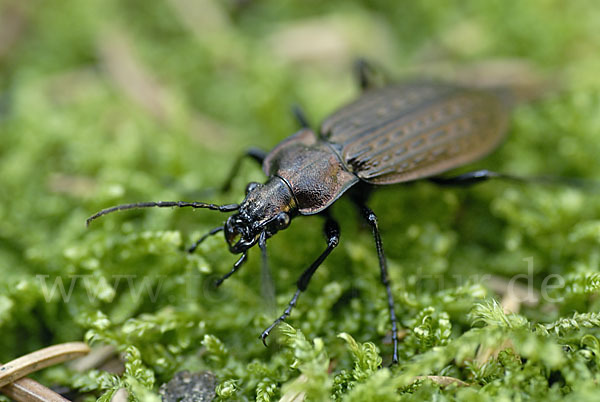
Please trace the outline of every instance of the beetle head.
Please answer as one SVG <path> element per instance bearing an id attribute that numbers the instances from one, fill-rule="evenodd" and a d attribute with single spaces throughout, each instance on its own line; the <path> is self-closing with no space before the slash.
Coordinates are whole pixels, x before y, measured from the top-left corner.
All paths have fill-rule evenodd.
<path id="1" fill-rule="evenodd" d="M 280 178 L 275 176 L 264 184 L 254 183 L 249 183 L 246 189 L 246 197 L 240 205 L 238 213 L 230 216 L 225 223 L 225 238 L 232 253 L 242 253 L 256 244 L 263 233 L 266 239 L 272 236 L 280 230 L 287 228 L 297 208 L 291 191 L 286 183 Z"/>

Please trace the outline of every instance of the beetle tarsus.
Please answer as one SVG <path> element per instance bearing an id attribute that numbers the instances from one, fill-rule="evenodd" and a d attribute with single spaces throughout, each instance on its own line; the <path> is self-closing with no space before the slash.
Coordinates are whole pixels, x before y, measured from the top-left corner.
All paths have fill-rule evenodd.
<path id="1" fill-rule="evenodd" d="M 265 347 L 269 347 L 268 346 L 266 342 L 266 339 L 269 334 L 269 333 L 265 331 L 261 334 L 260 338 L 261 337 L 262 342 Z"/>
<path id="2" fill-rule="evenodd" d="M 378 256 L 381 274 L 381 281 L 386 289 L 388 306 L 392 328 L 393 352 L 392 364 L 398 364 L 398 349 L 397 322 L 393 297 L 390 284 L 390 280 L 388 275 L 387 264 L 381 239 L 379 231 L 377 218 L 373 211 L 363 204 L 358 206 L 363 217 L 367 222 L 371 226 Z"/>
<path id="3" fill-rule="evenodd" d="M 198 239 L 193 245 L 188 248 L 188 253 L 193 253 L 202 242 L 207 238 L 223 230 L 224 230 L 224 226 L 220 226 L 211 230 Z"/>
<path id="4" fill-rule="evenodd" d="M 266 329 L 262 332 L 261 337 L 263 344 L 267 347 L 266 339 L 272 330 L 280 323 L 284 321 L 290 315 L 292 310 L 295 306 L 298 298 L 300 294 L 303 290 L 298 288 L 295 293 L 293 297 L 289 303 L 287 308 L 285 309 L 283 314 L 279 317 Z"/>
<path id="5" fill-rule="evenodd" d="M 524 180 L 518 177 L 482 169 L 480 170 L 469 172 L 451 177 L 430 177 L 428 180 L 436 184 L 444 186 L 469 186 L 475 184 L 494 178 L 499 178 L 519 181 Z"/>
<path id="6" fill-rule="evenodd" d="M 230 272 L 229 272 L 216 281 L 215 282 L 215 286 L 218 287 L 227 279 L 240 269 L 242 265 L 246 262 L 247 258 L 247 252 L 244 252 L 241 257 L 237 260 Z"/>

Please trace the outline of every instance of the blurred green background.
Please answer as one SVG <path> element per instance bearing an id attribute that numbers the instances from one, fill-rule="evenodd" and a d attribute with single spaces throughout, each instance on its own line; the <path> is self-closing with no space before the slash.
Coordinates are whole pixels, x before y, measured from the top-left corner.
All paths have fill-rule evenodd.
<path id="1" fill-rule="evenodd" d="M 138 400 L 156 399 L 158 387 L 182 369 L 213 371 L 218 379 L 217 397 L 226 400 L 332 399 L 359 400 L 516 398 L 591 399 L 598 393 L 599 367 L 600 199 L 597 192 L 567 187 L 490 182 L 468 189 L 441 189 L 425 182 L 387 188 L 375 194 L 371 206 L 378 215 L 390 267 L 402 336 L 400 365 L 389 370 L 376 367 L 389 364 L 391 351 L 388 318 L 372 238 L 343 199 L 332 211 L 342 224 L 341 244 L 316 275 L 289 322 L 293 326 L 272 334 L 268 349 L 256 338 L 291 298 L 297 276 L 324 247 L 319 217 L 300 218 L 268 243 L 276 291 L 276 306 L 261 293 L 260 252 L 250 253 L 250 262 L 216 292 L 210 286 L 211 280 L 229 270 L 234 260 L 220 235 L 206 241 L 194 256 L 182 251 L 200 235 L 222 222 L 223 216 L 211 211 L 169 210 L 134 211 L 107 216 L 85 229 L 85 217 L 114 204 L 151 200 L 241 201 L 246 182 L 265 180 L 259 168 L 247 160 L 230 193 L 216 192 L 237 156 L 250 146 L 268 149 L 298 129 L 289 109 L 301 104 L 313 126 L 359 93 L 351 67 L 357 56 L 368 58 L 396 78 L 418 75 L 472 83 L 510 81 L 511 85 L 536 87 L 536 99 L 515 106 L 508 139 L 496 153 L 472 166 L 523 175 L 547 174 L 592 179 L 600 178 L 600 9 L 594 0 L 478 1 L 347 1 L 159 0 L 155 1 L 69 0 L 58 2 L 2 0 L 0 4 L 0 362 L 52 344 L 85 339 L 95 345 L 110 344 L 123 353 L 124 373 L 58 367 L 36 374 L 43 384 L 62 387 L 81 398 L 109 400 L 115 390 L 125 387 Z M 522 272 L 521 286 L 530 285 L 535 300 L 519 301 L 508 290 L 511 279 Z M 450 386 L 430 376 L 436 375 L 451 378 Z"/>

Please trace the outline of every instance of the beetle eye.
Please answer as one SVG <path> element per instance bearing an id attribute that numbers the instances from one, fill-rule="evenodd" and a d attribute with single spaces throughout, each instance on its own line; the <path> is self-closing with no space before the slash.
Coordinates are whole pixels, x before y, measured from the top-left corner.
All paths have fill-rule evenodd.
<path id="1" fill-rule="evenodd" d="M 256 182 L 251 182 L 247 184 L 245 192 L 246 194 L 247 195 L 258 187 L 260 186 L 260 184 Z"/>
<path id="2" fill-rule="evenodd" d="M 279 213 L 275 221 L 277 230 L 282 230 L 288 227 L 290 222 L 290 218 L 288 214 L 284 212 L 280 212 L 282 213 Z"/>

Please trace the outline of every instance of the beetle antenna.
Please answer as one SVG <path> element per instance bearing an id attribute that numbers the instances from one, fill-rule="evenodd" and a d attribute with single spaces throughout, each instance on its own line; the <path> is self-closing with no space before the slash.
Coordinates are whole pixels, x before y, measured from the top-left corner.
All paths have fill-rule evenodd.
<path id="1" fill-rule="evenodd" d="M 132 209 L 156 207 L 180 207 L 203 208 L 220 211 L 221 212 L 231 212 L 239 209 L 239 204 L 235 204 L 219 205 L 200 202 L 169 201 L 168 201 L 160 201 L 156 202 L 146 202 L 127 204 L 118 205 L 110 208 L 104 209 L 89 217 L 86 221 L 86 225 L 88 225 L 94 220 L 102 216 L 113 212 Z"/>

